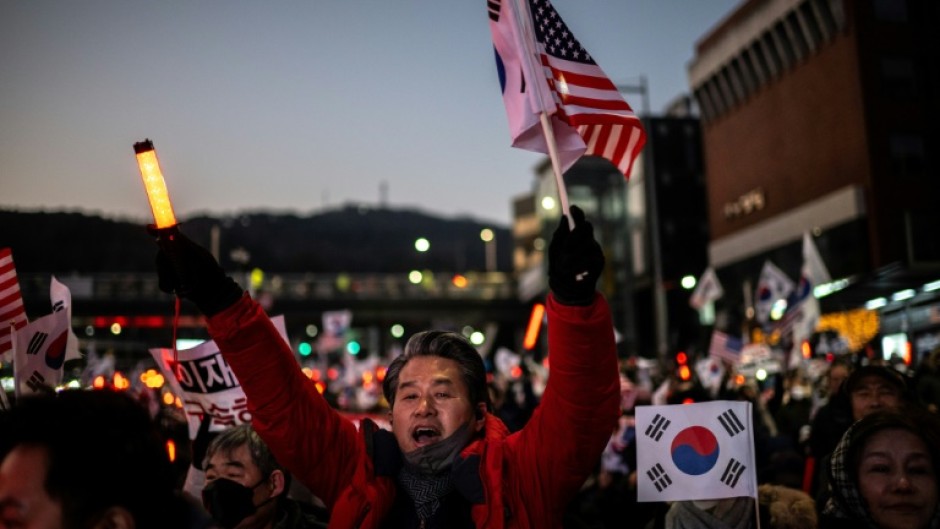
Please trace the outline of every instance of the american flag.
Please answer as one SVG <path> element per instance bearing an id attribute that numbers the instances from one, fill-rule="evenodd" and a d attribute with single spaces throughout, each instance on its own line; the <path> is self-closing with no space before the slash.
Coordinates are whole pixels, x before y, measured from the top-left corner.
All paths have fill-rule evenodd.
<path id="1" fill-rule="evenodd" d="M 11 326 L 17 330 L 27 325 L 27 319 L 15 268 L 11 248 L 0 248 L 0 358 L 12 350 L 12 339 Z"/>
<path id="2" fill-rule="evenodd" d="M 741 354 L 743 347 L 743 343 L 741 339 L 729 335 L 723 332 L 715 330 L 712 334 L 709 350 L 709 356 L 726 360 L 736 364 L 740 362 Z"/>
<path id="3" fill-rule="evenodd" d="M 541 71 L 527 75 L 526 49 L 518 50 L 519 46 L 531 45 L 513 21 L 515 16 L 509 4 L 515 0 L 489 0 L 488 4 L 499 73 L 515 146 L 545 153 L 543 145 L 531 137 L 537 134 L 531 129 L 539 124 L 529 116 L 519 116 L 523 108 L 538 112 L 543 110 L 553 115 L 554 132 L 560 147 L 559 152 L 565 171 L 583 154 L 600 156 L 609 160 L 629 179 L 635 159 L 645 143 L 646 135 L 639 120 L 618 90 L 567 27 L 549 0 L 527 0 L 535 39 L 534 45 L 540 61 Z M 537 86 L 527 86 L 526 80 L 531 79 L 537 84 L 542 78 L 555 108 L 544 108 Z M 520 98 L 528 99 L 526 106 L 519 102 Z"/>

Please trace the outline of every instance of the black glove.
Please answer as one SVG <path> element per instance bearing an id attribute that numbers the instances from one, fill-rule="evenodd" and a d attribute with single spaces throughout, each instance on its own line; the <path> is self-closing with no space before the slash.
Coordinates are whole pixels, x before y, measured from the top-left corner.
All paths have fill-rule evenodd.
<path id="1" fill-rule="evenodd" d="M 585 220 L 584 212 L 576 206 L 571 206 L 570 213 L 575 223 L 574 229 L 569 231 L 567 216 L 562 216 L 558 227 L 554 233 L 549 248 L 549 285 L 557 301 L 566 305 L 590 305 L 594 300 L 597 282 L 604 266 L 605 260 L 601 247 L 594 239 L 592 224 Z"/>
<path id="2" fill-rule="evenodd" d="M 211 316 L 234 304 L 243 295 L 243 289 L 231 278 L 227 276 L 210 253 L 177 230 L 156 230 L 148 225 L 148 230 L 152 235 L 156 235 L 159 248 L 156 258 L 160 290 L 169 293 L 174 293 L 180 297 L 192 301 L 204 315 Z"/>

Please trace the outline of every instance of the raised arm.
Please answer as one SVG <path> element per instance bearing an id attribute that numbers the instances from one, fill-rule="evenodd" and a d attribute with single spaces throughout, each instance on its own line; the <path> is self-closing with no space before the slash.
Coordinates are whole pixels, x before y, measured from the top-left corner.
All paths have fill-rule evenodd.
<path id="1" fill-rule="evenodd" d="M 362 441 L 353 424 L 332 409 L 301 370 L 291 350 L 281 337 L 263 310 L 233 279 L 226 275 L 211 254 L 180 233 L 160 235 L 157 262 L 161 289 L 192 301 L 207 318 L 209 331 L 245 391 L 254 428 L 270 448 L 276 459 L 329 506 L 351 480 L 361 449 Z"/>
<path id="2" fill-rule="evenodd" d="M 619 378 L 611 317 L 607 303 L 596 290 L 596 283 L 604 264 L 603 253 L 593 237 L 593 230 L 579 208 L 571 207 L 575 228 L 570 231 L 563 217 L 549 247 L 549 283 L 552 291 L 547 301 L 550 374 L 540 405 L 524 428 L 508 439 L 514 484 L 511 488 L 529 508 L 553 509 L 559 517 L 567 504 L 597 464 L 601 454 L 617 424 L 619 416 Z"/>

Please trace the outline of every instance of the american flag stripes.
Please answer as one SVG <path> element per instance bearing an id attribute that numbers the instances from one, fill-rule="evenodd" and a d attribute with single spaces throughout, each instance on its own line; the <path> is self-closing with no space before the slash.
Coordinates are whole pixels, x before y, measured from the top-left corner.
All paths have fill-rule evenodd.
<path id="1" fill-rule="evenodd" d="M 567 27 L 549 0 L 488 0 L 488 8 L 503 96 L 509 118 L 514 147 L 547 153 L 546 141 L 542 134 L 538 114 L 544 112 L 552 116 L 552 123 L 562 167 L 565 171 L 585 154 L 607 158 L 629 179 L 635 159 L 645 143 L 646 135 L 638 118 L 610 80 Z M 529 18 L 518 22 L 511 3 L 520 1 L 519 15 Z M 530 25 L 532 32 L 524 31 Z M 534 53 L 534 62 L 529 60 Z"/>
<path id="2" fill-rule="evenodd" d="M 15 268 L 11 248 L 0 248 L 0 360 L 12 350 L 12 334 L 11 329 L 19 329 L 27 325 L 27 319 Z"/>
<path id="3" fill-rule="evenodd" d="M 735 364 L 740 363 L 741 355 L 743 348 L 743 343 L 741 339 L 729 335 L 718 330 L 714 330 L 711 338 L 709 350 L 709 356 L 729 361 Z"/>

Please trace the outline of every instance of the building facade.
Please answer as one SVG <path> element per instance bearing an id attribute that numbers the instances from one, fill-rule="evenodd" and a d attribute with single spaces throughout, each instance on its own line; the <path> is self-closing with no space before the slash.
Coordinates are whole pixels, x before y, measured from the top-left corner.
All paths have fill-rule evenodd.
<path id="1" fill-rule="evenodd" d="M 868 307 L 879 311 L 882 333 L 937 334 L 940 318 L 920 317 L 915 329 L 909 316 L 936 304 L 932 282 L 940 278 L 940 241 L 932 232 L 940 223 L 940 177 L 937 165 L 937 119 L 940 112 L 940 76 L 936 25 L 940 18 L 940 4 L 927 0 L 747 0 L 698 41 L 689 70 L 690 86 L 701 110 L 703 146 L 708 190 L 709 260 L 724 285 L 719 324 L 744 333 L 753 328 L 753 291 L 763 263 L 770 260 L 795 280 L 799 277 L 803 233 L 810 232 L 823 259 L 841 289 L 820 299 L 824 314 Z"/>

